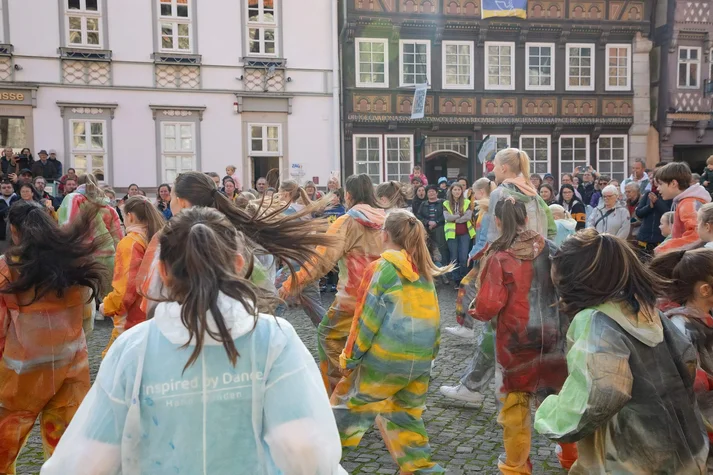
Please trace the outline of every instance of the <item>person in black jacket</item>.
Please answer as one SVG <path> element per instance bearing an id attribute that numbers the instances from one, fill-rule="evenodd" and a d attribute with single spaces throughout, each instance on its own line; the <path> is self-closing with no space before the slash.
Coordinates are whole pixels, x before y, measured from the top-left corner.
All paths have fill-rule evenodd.
<path id="1" fill-rule="evenodd" d="M 656 247 L 664 241 L 664 236 L 662 235 L 659 227 L 661 218 L 666 212 L 671 211 L 673 200 L 664 200 L 656 188 L 652 186 L 652 191 L 642 196 L 635 211 L 636 216 L 641 222 L 637 236 L 637 242 L 642 260 L 648 260 L 653 257 L 653 252 Z"/>
<path id="2" fill-rule="evenodd" d="M 54 164 L 48 160 L 48 155 L 45 150 L 41 150 L 39 153 L 40 160 L 33 163 L 31 169 L 33 176 L 37 177 L 39 176 L 43 177 L 47 180 L 51 180 L 52 181 L 57 180 L 61 177 L 58 173 Z"/>
<path id="3" fill-rule="evenodd" d="M 438 188 L 430 184 L 427 188 L 427 200 L 421 204 L 418 217 L 424 225 L 429 237 L 429 248 L 433 260 L 438 266 L 445 265 L 449 262 L 448 258 L 449 254 L 445 238 L 444 227 L 445 222 L 443 201 L 438 198 Z"/>
<path id="4" fill-rule="evenodd" d="M 563 184 L 560 190 L 558 202 L 572 217 L 576 222 L 576 230 L 578 231 L 585 228 L 586 224 L 586 209 L 583 203 L 578 198 L 575 193 L 575 189 L 573 185 Z"/>
<path id="5" fill-rule="evenodd" d="M 11 182 L 4 180 L 0 185 L 0 254 L 5 252 L 5 251 L 9 246 L 9 237 L 7 231 L 7 225 L 6 221 L 8 216 L 10 206 L 20 199 L 18 195 L 14 193 L 14 188 Z"/>

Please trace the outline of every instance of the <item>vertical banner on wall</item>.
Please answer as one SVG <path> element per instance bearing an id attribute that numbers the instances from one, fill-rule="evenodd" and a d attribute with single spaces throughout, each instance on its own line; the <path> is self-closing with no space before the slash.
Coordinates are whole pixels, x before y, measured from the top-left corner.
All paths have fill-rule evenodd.
<path id="1" fill-rule="evenodd" d="M 428 85 L 426 84 L 416 85 L 412 109 L 411 119 L 420 119 L 424 118 L 425 114 L 425 108 L 427 92 Z"/>
<path id="2" fill-rule="evenodd" d="M 494 17 L 515 17 L 525 19 L 527 18 L 527 0 L 482 0 L 481 6 L 482 16 L 483 19 Z"/>

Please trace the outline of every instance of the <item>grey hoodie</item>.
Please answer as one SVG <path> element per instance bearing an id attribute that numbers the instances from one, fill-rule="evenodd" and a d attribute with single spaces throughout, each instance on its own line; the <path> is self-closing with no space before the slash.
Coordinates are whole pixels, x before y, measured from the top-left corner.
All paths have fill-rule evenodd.
<path id="1" fill-rule="evenodd" d="M 628 209 L 619 203 L 616 204 L 614 211 L 610 213 L 611 210 L 605 208 L 604 203 L 601 203 L 591 214 L 587 223 L 587 228 L 594 228 L 600 233 L 606 233 L 614 235 L 623 239 L 627 239 L 630 234 L 630 215 Z"/>

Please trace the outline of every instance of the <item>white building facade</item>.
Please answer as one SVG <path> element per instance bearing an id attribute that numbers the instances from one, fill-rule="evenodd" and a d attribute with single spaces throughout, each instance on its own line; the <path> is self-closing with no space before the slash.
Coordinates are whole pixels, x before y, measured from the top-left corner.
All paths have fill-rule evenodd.
<path id="1" fill-rule="evenodd" d="M 315 179 L 321 187 L 340 166 L 339 85 L 336 0 L 0 0 L 0 146 L 30 147 L 35 157 L 40 149 L 56 149 L 64 167 L 94 173 L 107 184 L 121 190 L 133 182 L 149 190 L 161 183 L 172 183 L 177 174 L 187 170 L 213 171 L 223 176 L 226 165 L 234 165 L 245 189 L 271 168 L 280 168 L 283 179 L 291 176 L 301 182 Z"/>

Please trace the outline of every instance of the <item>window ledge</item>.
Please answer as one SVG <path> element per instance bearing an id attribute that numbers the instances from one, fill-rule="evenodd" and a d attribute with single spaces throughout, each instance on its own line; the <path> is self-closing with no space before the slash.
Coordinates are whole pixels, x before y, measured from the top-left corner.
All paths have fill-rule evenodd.
<path id="1" fill-rule="evenodd" d="M 267 68 L 271 67 L 280 68 L 285 68 L 287 59 L 283 58 L 263 57 L 254 56 L 249 56 L 243 58 L 244 67 L 259 68 Z"/>
<path id="2" fill-rule="evenodd" d="M 202 60 L 202 56 L 195 54 L 174 53 L 162 52 L 156 52 L 152 54 L 152 58 L 155 64 L 177 64 L 196 65 L 200 65 Z"/>
<path id="3" fill-rule="evenodd" d="M 0 56 L 11 56 L 14 52 L 14 46 L 10 44 L 6 44 L 2 43 L 1 45 L 0 43 Z"/>
<path id="4" fill-rule="evenodd" d="M 112 57 L 112 50 L 107 50 L 86 48 L 74 47 L 60 47 L 58 51 L 62 59 L 89 60 L 111 61 Z"/>

